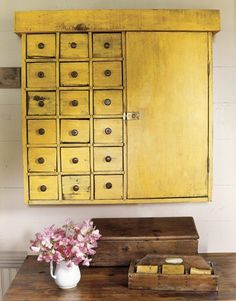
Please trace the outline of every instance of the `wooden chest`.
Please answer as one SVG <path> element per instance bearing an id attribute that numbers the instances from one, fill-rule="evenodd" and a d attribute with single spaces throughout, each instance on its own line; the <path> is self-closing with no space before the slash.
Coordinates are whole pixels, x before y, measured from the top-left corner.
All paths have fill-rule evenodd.
<path id="1" fill-rule="evenodd" d="M 103 218 L 93 219 L 95 226 L 100 230 L 102 237 L 98 244 L 97 252 L 93 259 L 92 264 L 99 266 L 128 266 L 131 260 L 139 259 L 150 253 L 155 254 L 183 254 L 192 255 L 198 253 L 198 240 L 199 236 L 192 217 L 172 217 L 168 218 Z"/>

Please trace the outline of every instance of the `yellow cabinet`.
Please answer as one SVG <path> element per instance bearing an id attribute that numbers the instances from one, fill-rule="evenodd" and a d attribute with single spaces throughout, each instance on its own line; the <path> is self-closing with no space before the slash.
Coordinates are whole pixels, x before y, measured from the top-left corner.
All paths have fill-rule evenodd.
<path id="1" fill-rule="evenodd" d="M 94 150 L 94 170 L 97 171 L 122 171 L 123 169 L 123 154 L 122 147 L 95 147 Z"/>
<path id="2" fill-rule="evenodd" d="M 48 62 L 46 63 L 40 63 L 36 62 L 34 63 L 28 63 L 27 66 L 27 87 L 32 88 L 54 88 L 56 84 L 56 80 L 55 75 L 56 74 L 55 67 L 55 63 Z"/>
<path id="3" fill-rule="evenodd" d="M 27 92 L 28 115 L 55 115 L 56 113 L 56 93 L 54 92 L 37 91 Z"/>
<path id="4" fill-rule="evenodd" d="M 89 84 L 89 66 L 87 62 L 74 62 L 72 63 L 61 63 L 60 66 L 60 82 L 61 86 L 88 86 Z"/>
<path id="5" fill-rule="evenodd" d="M 93 65 L 93 82 L 94 86 L 108 87 L 117 86 L 122 86 L 122 66 L 121 62 L 94 62 Z"/>
<path id="6" fill-rule="evenodd" d="M 65 147 L 61 148 L 61 156 L 62 172 L 78 172 L 76 173 L 85 172 L 89 172 L 90 170 L 90 154 L 89 149 L 88 147 L 84 147 L 68 148 Z"/>
<path id="7" fill-rule="evenodd" d="M 56 121 L 54 120 L 28 120 L 28 144 L 52 144 L 56 143 Z"/>
<path id="8" fill-rule="evenodd" d="M 57 200 L 58 198 L 58 180 L 56 176 L 30 176 L 29 179 L 29 194 L 30 200 Z"/>
<path id="9" fill-rule="evenodd" d="M 53 172 L 57 171 L 57 159 L 56 148 L 29 148 L 28 153 L 28 171 L 31 172 Z"/>
<path id="10" fill-rule="evenodd" d="M 96 33 L 94 34 L 93 35 L 93 57 L 108 58 L 118 58 L 122 56 L 122 49 L 121 34 L 119 33 Z"/>
<path id="11" fill-rule="evenodd" d="M 88 200 L 90 197 L 90 176 L 84 176 L 80 175 L 82 176 L 63 176 L 62 179 L 62 187 L 63 199 L 76 200 Z"/>
<path id="12" fill-rule="evenodd" d="M 80 34 L 61 34 L 60 41 L 60 57 L 63 58 L 87 58 L 88 56 L 88 34 L 82 34 L 84 33 Z"/>
<path id="13" fill-rule="evenodd" d="M 36 57 L 42 58 L 51 57 L 55 57 L 56 53 L 56 41 L 55 34 L 29 34 L 27 37 L 27 56 L 30 58 Z"/>
<path id="14" fill-rule="evenodd" d="M 94 142 L 97 143 L 103 143 L 107 144 L 112 143 L 118 143 L 118 144 L 123 142 L 123 135 L 122 120 L 120 119 L 95 119 L 94 122 Z"/>
<path id="15" fill-rule="evenodd" d="M 60 94 L 60 114 L 63 115 L 74 115 L 78 116 L 89 115 L 89 91 L 61 91 Z"/>
<path id="16" fill-rule="evenodd" d="M 99 175 L 95 176 L 95 198 L 97 199 L 110 200 L 114 199 L 115 200 L 123 199 L 123 177 L 120 175 Z"/>
<path id="17" fill-rule="evenodd" d="M 61 120 L 61 125 L 60 132 L 61 142 L 88 143 L 89 141 L 89 134 L 90 136 L 89 127 L 89 120 Z"/>
<path id="18" fill-rule="evenodd" d="M 123 103 L 122 99 L 123 99 L 122 91 L 118 90 L 97 90 L 95 91 L 94 92 L 94 114 L 97 115 L 119 115 L 123 113 Z"/>

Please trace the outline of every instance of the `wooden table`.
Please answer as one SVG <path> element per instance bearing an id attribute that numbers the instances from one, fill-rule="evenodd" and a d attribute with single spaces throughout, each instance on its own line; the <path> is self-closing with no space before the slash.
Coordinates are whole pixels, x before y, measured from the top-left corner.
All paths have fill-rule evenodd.
<path id="1" fill-rule="evenodd" d="M 82 278 L 79 284 L 76 288 L 68 290 L 62 290 L 57 287 L 49 274 L 49 265 L 44 263 L 37 262 L 34 256 L 27 257 L 25 261 L 12 284 L 8 290 L 3 300 L 6 301 L 45 301 L 43 300 L 52 301 L 98 301 L 139 301 L 170 300 L 174 301 L 195 300 L 236 300 L 236 253 L 231 254 L 227 253 L 223 254 L 207 254 L 202 255 L 208 260 L 211 260 L 214 264 L 216 272 L 219 276 L 219 293 L 198 294 L 181 293 L 162 293 L 154 291 L 140 290 L 132 290 L 127 288 L 127 277 L 128 267 L 99 267 L 81 268 Z"/>

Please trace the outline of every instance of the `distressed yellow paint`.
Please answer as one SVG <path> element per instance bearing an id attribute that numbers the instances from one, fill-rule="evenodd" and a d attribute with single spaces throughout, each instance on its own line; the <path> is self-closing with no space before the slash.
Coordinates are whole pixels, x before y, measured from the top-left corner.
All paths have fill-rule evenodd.
<path id="1" fill-rule="evenodd" d="M 77 173 L 84 172 L 89 172 L 90 170 L 89 147 L 83 147 L 67 148 L 63 147 L 65 148 L 61 148 L 61 156 L 62 172 L 79 172 Z"/>
<path id="2" fill-rule="evenodd" d="M 29 178 L 30 192 L 30 200 L 43 200 L 41 201 L 48 200 L 54 200 L 58 199 L 58 180 L 57 176 L 43 176 L 39 175 L 41 176 L 30 176 Z M 46 191 L 41 191 L 40 187 L 43 187 L 41 186 L 46 186 Z"/>
<path id="3" fill-rule="evenodd" d="M 82 143 L 88 143 L 89 141 L 89 120 L 61 120 L 61 128 L 60 126 L 61 132 L 61 142 L 65 142 Z M 75 130 L 79 133 L 76 135 L 72 135 L 72 131 Z"/>
<path id="4" fill-rule="evenodd" d="M 35 91 L 31 92 L 28 92 L 27 94 L 28 114 L 29 115 L 55 115 L 56 113 L 56 96 L 55 92 Z"/>
<path id="5" fill-rule="evenodd" d="M 61 34 L 60 43 L 60 57 L 63 58 L 87 58 L 88 56 L 88 34 Z"/>
<path id="6" fill-rule="evenodd" d="M 28 120 L 28 144 L 52 144 L 56 143 L 56 121 L 54 120 Z M 39 132 L 40 128 L 44 130 L 44 134 L 40 134 Z"/>
<path id="7" fill-rule="evenodd" d="M 121 62 L 94 62 L 93 65 L 93 84 L 94 86 L 103 87 L 122 86 L 122 67 Z"/>
<path id="8" fill-rule="evenodd" d="M 88 86 L 89 84 L 89 66 L 87 62 L 77 62 L 69 63 L 71 62 L 67 62 L 65 63 L 61 63 L 60 66 L 60 85 L 63 86 Z M 73 77 L 73 72 L 76 72 L 76 77 Z"/>
<path id="9" fill-rule="evenodd" d="M 63 115 L 78 115 L 76 116 L 85 115 L 89 115 L 89 91 L 60 91 L 60 114 Z"/>
<path id="10" fill-rule="evenodd" d="M 123 197 L 123 176 L 121 175 L 95 175 L 95 199 L 101 199 L 108 200 L 108 204 L 110 199 L 122 199 Z M 112 187 L 108 189 L 105 185 L 112 184 Z"/>
<path id="11" fill-rule="evenodd" d="M 56 148 L 29 148 L 28 153 L 28 171 L 31 172 L 53 172 L 57 171 L 57 159 Z"/>
<path id="12" fill-rule="evenodd" d="M 27 57 L 32 58 L 44 58 L 48 57 L 51 58 L 55 57 L 56 50 L 55 39 L 55 34 L 28 34 L 27 37 Z"/>
<path id="13" fill-rule="evenodd" d="M 94 170 L 97 171 L 122 171 L 123 169 L 123 154 L 122 147 L 95 147 L 94 150 Z"/>
<path id="14" fill-rule="evenodd" d="M 106 144 L 113 143 L 122 143 L 123 141 L 123 137 L 122 120 L 120 119 L 95 119 L 94 122 L 94 143 L 102 143 Z M 106 133 L 107 130 L 111 130 L 111 133 Z"/>
<path id="15" fill-rule="evenodd" d="M 97 58 L 101 57 L 102 58 L 115 58 L 120 57 L 122 56 L 121 39 L 121 34 L 119 33 L 115 33 L 111 34 L 107 33 L 106 34 L 96 33 L 98 34 L 93 34 L 93 57 Z"/>
<path id="16" fill-rule="evenodd" d="M 94 114 L 97 115 L 118 115 L 123 113 L 123 112 L 122 91 L 118 90 L 96 90 L 98 91 L 94 91 Z"/>
<path id="17" fill-rule="evenodd" d="M 27 63 L 27 87 L 32 88 L 54 88 L 56 83 L 55 78 L 55 63 L 51 62 L 43 63 L 34 62 L 36 63 Z"/>
<path id="18" fill-rule="evenodd" d="M 63 199 L 72 199 L 70 200 L 77 199 L 86 200 L 90 198 L 90 176 L 85 176 L 79 175 L 81 176 L 63 176 L 62 179 L 62 187 Z M 78 190 L 79 191 L 75 191 L 75 185 Z"/>

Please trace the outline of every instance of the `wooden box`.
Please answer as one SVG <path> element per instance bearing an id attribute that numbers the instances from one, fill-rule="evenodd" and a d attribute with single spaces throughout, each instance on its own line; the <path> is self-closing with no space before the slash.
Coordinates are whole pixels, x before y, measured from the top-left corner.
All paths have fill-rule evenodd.
<path id="1" fill-rule="evenodd" d="M 92 264 L 98 266 L 129 266 L 131 260 L 135 260 L 151 253 L 158 254 L 197 254 L 198 250 L 198 233 L 196 229 L 194 221 L 192 217 L 169 217 L 167 218 L 103 218 L 93 219 L 94 225 L 99 229 L 102 236 L 101 240 L 99 241 L 96 255 L 93 257 Z"/>

